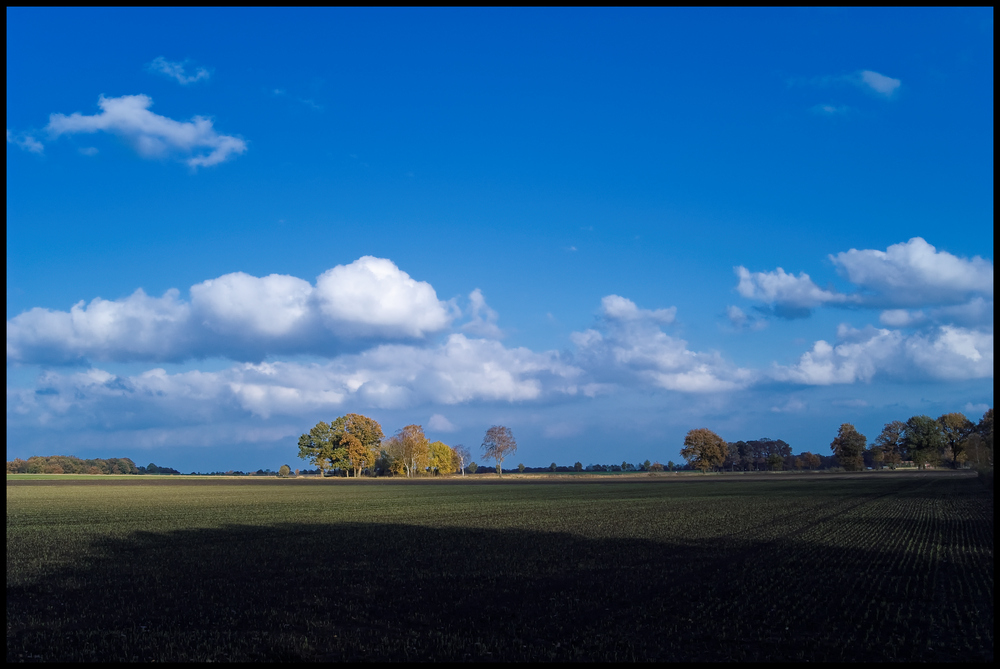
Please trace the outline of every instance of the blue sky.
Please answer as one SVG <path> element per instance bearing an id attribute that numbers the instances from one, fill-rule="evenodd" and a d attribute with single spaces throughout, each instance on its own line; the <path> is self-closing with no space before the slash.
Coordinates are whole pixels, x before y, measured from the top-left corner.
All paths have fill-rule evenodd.
<path id="1" fill-rule="evenodd" d="M 991 9 L 881 10 L 401 10 L 7 9 L 7 455 L 123 456 L 189 470 L 295 466 L 297 436 L 317 422 L 355 411 L 379 420 L 387 434 L 409 423 L 423 424 L 429 437 L 477 448 L 490 424 L 511 426 L 526 465 L 677 459 L 685 432 L 706 426 L 728 439 L 783 438 L 797 451 L 827 452 L 841 422 L 852 422 L 872 440 L 889 420 L 961 410 L 975 420 L 993 403 L 993 14 Z"/>

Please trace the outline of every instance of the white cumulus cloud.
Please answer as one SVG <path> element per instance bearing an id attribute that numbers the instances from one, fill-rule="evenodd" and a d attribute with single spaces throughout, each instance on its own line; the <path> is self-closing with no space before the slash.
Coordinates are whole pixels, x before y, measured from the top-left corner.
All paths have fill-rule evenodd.
<path id="1" fill-rule="evenodd" d="M 150 359 L 170 359 L 182 354 L 191 344 L 189 337 L 190 305 L 179 298 L 179 291 L 172 289 L 159 298 L 148 296 L 141 288 L 127 298 L 116 300 L 94 299 L 88 304 L 81 300 L 67 312 L 34 308 L 7 321 L 7 355 L 9 360 L 32 362 L 70 362 L 88 358 L 97 360 Z"/>
<path id="2" fill-rule="evenodd" d="M 884 251 L 872 249 L 852 249 L 829 257 L 846 279 L 859 286 L 865 295 L 865 301 L 872 304 L 899 307 L 962 303 L 976 296 L 993 297 L 993 263 L 978 256 L 969 259 L 960 258 L 945 251 L 940 251 L 920 237 L 915 237 L 906 242 L 892 245 Z"/>
<path id="3" fill-rule="evenodd" d="M 640 309 L 632 300 L 616 295 L 607 295 L 601 301 L 602 313 L 606 318 L 620 320 L 635 320 L 646 319 L 666 324 L 672 323 L 676 316 L 676 307 L 663 308 L 654 310 Z"/>
<path id="4" fill-rule="evenodd" d="M 351 368 L 350 383 L 354 391 L 379 406 L 403 406 L 420 401 L 431 401 L 444 404 L 456 404 L 474 401 L 516 401 L 540 399 L 547 391 L 574 394 L 578 391 L 576 381 L 582 370 L 567 363 L 555 352 L 535 352 L 525 348 L 506 348 L 499 341 L 469 338 L 462 334 L 451 334 L 439 348 L 419 349 L 410 346 L 385 344 L 348 359 Z"/>
<path id="5" fill-rule="evenodd" d="M 280 338 L 302 330 L 312 319 L 312 285 L 307 281 L 292 276 L 274 274 L 259 278 L 240 272 L 235 272 L 191 286 L 191 300 L 197 316 L 206 327 L 220 334 L 231 336 L 262 336 L 270 338 Z"/>
<path id="6" fill-rule="evenodd" d="M 964 258 L 937 249 L 919 236 L 906 242 L 891 245 L 885 251 L 874 249 L 854 249 L 827 256 L 840 275 L 855 286 L 849 293 L 819 288 L 804 271 L 797 276 L 778 268 L 774 271 L 752 272 L 741 266 L 734 268 L 739 280 L 736 290 L 745 298 L 766 304 L 779 316 L 805 316 L 814 308 L 824 305 L 882 309 L 879 319 L 883 325 L 897 328 L 936 324 L 951 324 L 972 327 L 993 326 L 993 263 L 980 257 Z M 730 321 L 739 326 L 743 312 L 732 306 L 729 310 Z"/>
<path id="7" fill-rule="evenodd" d="M 7 356 L 10 361 L 34 363 L 83 361 L 182 360 L 211 355 L 247 360 L 277 353 L 307 353 L 327 355 L 337 352 L 338 344 L 353 341 L 376 343 L 380 340 L 419 339 L 447 328 L 455 316 L 449 304 L 439 301 L 429 283 L 414 280 L 389 260 L 366 256 L 346 265 L 339 265 L 319 276 L 315 286 L 302 279 L 287 275 L 252 276 L 238 271 L 191 286 L 191 302 L 184 301 L 175 288 L 160 297 L 150 297 L 140 289 L 127 298 L 115 300 L 96 298 L 89 303 L 79 302 L 68 312 L 34 308 L 7 321 Z"/>
<path id="8" fill-rule="evenodd" d="M 57 113 L 51 114 L 47 130 L 54 137 L 67 134 L 108 132 L 126 139 L 142 157 L 155 158 L 177 155 L 185 156 L 183 161 L 193 168 L 215 165 L 246 151 L 248 144 L 241 138 L 217 133 L 210 119 L 196 115 L 191 121 L 182 122 L 156 114 L 149 109 L 153 103 L 150 97 L 141 94 L 109 98 L 100 95 L 98 105 L 102 112 L 92 115 L 86 115 L 76 112 L 68 116 Z"/>
<path id="9" fill-rule="evenodd" d="M 524 348 L 506 348 L 498 342 L 453 334 L 439 346 L 424 348 L 400 344 L 384 344 L 358 354 L 343 355 L 324 363 L 270 362 L 239 364 L 217 372 L 191 371 L 171 374 L 160 368 L 129 376 L 118 376 L 97 368 L 75 373 L 45 372 L 34 388 L 8 389 L 8 415 L 22 416 L 24 420 L 45 421 L 82 417 L 89 422 L 110 415 L 140 415 L 165 425 L 177 420 L 191 421 L 193 415 L 205 421 L 237 418 L 240 414 L 268 418 L 277 415 L 298 416 L 319 410 L 340 410 L 346 406 L 370 408 L 398 408 L 432 404 L 450 405 L 481 401 L 514 402 L 536 400 L 549 395 L 573 395 L 581 392 L 575 383 L 582 372 L 552 352 L 537 353 Z M 441 415 L 431 419 L 436 429 L 447 430 L 450 423 Z"/>
<path id="10" fill-rule="evenodd" d="M 860 330 L 841 325 L 838 331 L 839 344 L 833 345 L 823 340 L 816 341 L 811 350 L 803 354 L 795 365 L 785 367 L 776 365 L 773 374 L 779 380 L 810 385 L 824 385 L 869 382 L 878 374 L 897 379 L 926 378 L 942 380 L 962 380 L 993 377 L 993 336 L 991 332 L 942 325 L 927 333 L 918 333 L 907 336 L 897 330 L 869 327 Z"/>
<path id="11" fill-rule="evenodd" d="M 571 339 L 576 347 L 576 362 L 600 383 L 615 382 L 628 385 L 638 382 L 642 385 L 683 392 L 711 392 L 739 389 L 751 383 L 751 371 L 736 368 L 722 359 L 718 352 L 705 353 L 688 350 L 686 341 L 668 335 L 661 330 L 659 324 L 674 319 L 675 309 L 649 310 L 640 309 L 631 301 L 613 294 L 602 300 L 604 322 L 601 330 L 595 329 L 571 333 Z"/>
<path id="12" fill-rule="evenodd" d="M 365 256 L 350 264 L 338 266 L 326 271 L 317 279 L 315 293 L 320 311 L 332 331 L 349 336 L 403 335 L 420 338 L 429 332 L 438 331 L 448 326 L 455 315 L 447 305 L 439 301 L 433 288 L 429 283 L 415 280 L 389 260 Z"/>
<path id="13" fill-rule="evenodd" d="M 737 290 L 743 297 L 781 308 L 806 311 L 824 304 L 843 304 L 853 301 L 849 296 L 833 291 L 819 288 L 806 273 L 802 272 L 797 276 L 786 272 L 780 267 L 770 272 L 751 272 L 741 265 L 733 269 L 739 278 Z"/>

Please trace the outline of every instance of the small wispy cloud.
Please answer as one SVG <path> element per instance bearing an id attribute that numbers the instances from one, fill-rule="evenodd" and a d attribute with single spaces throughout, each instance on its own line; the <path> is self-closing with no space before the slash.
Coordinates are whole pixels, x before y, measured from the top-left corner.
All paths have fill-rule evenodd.
<path id="1" fill-rule="evenodd" d="M 308 98 L 303 98 L 291 95 L 284 89 L 276 88 L 271 90 L 271 94 L 275 97 L 281 97 L 290 99 L 314 110 L 321 111 L 325 108 L 313 100 Z"/>
<path id="2" fill-rule="evenodd" d="M 850 112 L 851 108 L 845 105 L 821 104 L 813 107 L 812 109 L 815 113 L 826 116 L 837 116 L 844 115 Z"/>
<path id="3" fill-rule="evenodd" d="M 732 327 L 737 330 L 747 330 L 758 331 L 767 327 L 767 320 L 750 316 L 739 307 L 734 305 L 729 305 L 726 310 L 726 315 L 729 320 Z"/>
<path id="4" fill-rule="evenodd" d="M 747 316 L 743 310 L 737 306 L 733 305 L 727 306 L 727 316 L 732 324 L 738 328 L 747 322 Z"/>
<path id="5" fill-rule="evenodd" d="M 495 339 L 503 338 L 503 332 L 497 325 L 498 313 L 489 307 L 480 289 L 476 288 L 469 294 L 471 320 L 461 328 L 477 336 Z"/>
<path id="6" fill-rule="evenodd" d="M 573 437 L 577 436 L 583 432 L 583 427 L 577 423 L 571 423 L 563 421 L 557 423 L 546 425 L 543 430 L 543 434 L 546 438 L 553 439 L 559 439 Z"/>
<path id="7" fill-rule="evenodd" d="M 197 67 L 192 74 L 187 74 L 186 67 L 191 61 L 186 60 L 182 62 L 169 61 L 160 55 L 147 65 L 147 70 L 167 76 L 175 80 L 182 85 L 188 85 L 200 81 L 209 79 L 210 73 L 205 67 Z"/>
<path id="8" fill-rule="evenodd" d="M 834 406 L 838 406 L 856 408 L 865 408 L 870 406 L 868 401 L 861 399 L 848 399 L 844 400 L 835 400 L 830 403 Z"/>
<path id="9" fill-rule="evenodd" d="M 92 115 L 86 115 L 76 112 L 70 115 L 52 113 L 46 130 L 54 137 L 67 134 L 107 132 L 126 138 L 142 157 L 157 158 L 179 153 L 188 155 L 184 162 L 193 168 L 215 165 L 246 151 L 247 145 L 244 140 L 234 136 L 220 134 L 216 132 L 210 119 L 197 116 L 184 123 L 149 111 L 154 101 L 148 96 L 139 94 L 110 98 L 100 96 L 98 104 L 102 112 Z"/>
<path id="10" fill-rule="evenodd" d="M 829 75 L 814 77 L 792 77 L 786 80 L 789 87 L 802 86 L 817 88 L 828 88 L 849 85 L 858 87 L 888 99 L 892 98 L 902 85 L 901 80 L 880 73 L 872 70 L 860 70 L 849 74 L 839 75 Z M 843 105 L 825 104 L 819 104 L 812 109 L 818 113 L 833 114 L 839 114 L 847 112 L 849 108 Z"/>
<path id="11" fill-rule="evenodd" d="M 909 327 L 922 323 L 926 320 L 925 314 L 921 310 L 911 311 L 904 309 L 892 309 L 882 311 L 879 317 L 880 323 L 885 326 L 898 328 Z"/>
<path id="12" fill-rule="evenodd" d="M 795 398 L 791 398 L 782 404 L 771 407 L 770 411 L 774 413 L 800 413 L 809 407 L 807 404 L 801 400 Z"/>
<path id="13" fill-rule="evenodd" d="M 44 153 L 44 145 L 31 135 L 23 133 L 14 133 L 7 128 L 7 143 L 15 144 L 23 150 L 40 155 Z"/>
<path id="14" fill-rule="evenodd" d="M 990 409 L 990 405 L 984 403 L 976 404 L 969 402 L 963 408 L 966 413 L 970 418 L 974 419 L 978 416 L 980 416 Z"/>
<path id="15" fill-rule="evenodd" d="M 441 432 L 455 432 L 458 428 L 442 414 L 434 414 L 429 418 L 428 425 L 429 429 Z"/>
<path id="16" fill-rule="evenodd" d="M 892 97 L 895 92 L 901 85 L 901 81 L 897 79 L 869 70 L 864 70 L 859 73 L 862 85 L 866 86 L 875 92 L 887 97 Z"/>

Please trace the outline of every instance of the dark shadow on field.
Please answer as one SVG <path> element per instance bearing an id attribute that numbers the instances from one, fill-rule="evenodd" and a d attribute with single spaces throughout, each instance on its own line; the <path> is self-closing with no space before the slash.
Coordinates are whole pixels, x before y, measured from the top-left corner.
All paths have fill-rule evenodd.
<path id="1" fill-rule="evenodd" d="M 303 523 L 143 533 L 99 543 L 89 560 L 35 582 L 7 588 L 7 661 L 333 660 L 742 660 L 746 661 L 811 660 L 992 660 L 993 651 L 993 566 L 991 533 L 988 554 L 945 558 L 926 553 L 821 548 L 790 538 L 767 542 L 720 540 L 671 544 L 639 539 L 589 539 L 562 533 L 389 525 Z"/>

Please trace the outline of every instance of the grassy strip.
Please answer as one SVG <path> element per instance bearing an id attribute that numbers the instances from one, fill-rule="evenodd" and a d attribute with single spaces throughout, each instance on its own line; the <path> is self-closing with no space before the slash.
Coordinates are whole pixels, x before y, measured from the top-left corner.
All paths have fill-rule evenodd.
<path id="1" fill-rule="evenodd" d="M 502 485 L 340 485 L 330 480 L 302 486 L 269 479 L 225 480 L 167 477 L 150 485 L 122 484 L 119 476 L 106 485 L 28 480 L 7 483 L 8 660 L 633 660 L 990 660 L 993 646 L 992 498 L 974 478 L 928 474 L 741 481 L 710 476 L 678 487 L 653 480 Z"/>

